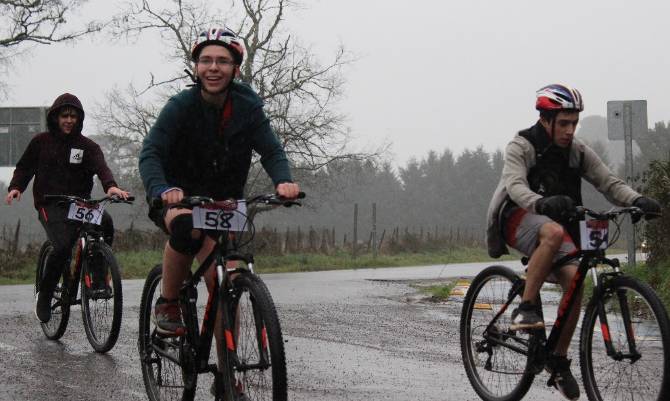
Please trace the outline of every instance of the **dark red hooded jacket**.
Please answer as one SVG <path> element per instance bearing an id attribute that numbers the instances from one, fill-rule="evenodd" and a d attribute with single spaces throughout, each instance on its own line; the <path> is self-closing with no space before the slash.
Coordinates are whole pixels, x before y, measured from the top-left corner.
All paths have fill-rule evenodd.
<path id="1" fill-rule="evenodd" d="M 36 135 L 31 141 L 17 164 L 8 190 L 17 189 L 23 193 L 34 175 L 33 189 L 35 208 L 38 209 L 47 203 L 44 199 L 45 194 L 62 194 L 78 196 L 89 199 L 93 185 L 93 176 L 97 175 L 102 183 L 105 193 L 110 187 L 117 186 L 112 174 L 105 161 L 100 147 L 93 141 L 82 135 L 81 131 L 83 126 L 84 110 L 78 98 L 66 92 L 55 100 L 47 115 L 47 121 L 48 131 Z M 78 123 L 69 134 L 62 133 L 58 126 L 58 111 L 65 106 L 70 106 L 79 110 L 80 116 Z"/>

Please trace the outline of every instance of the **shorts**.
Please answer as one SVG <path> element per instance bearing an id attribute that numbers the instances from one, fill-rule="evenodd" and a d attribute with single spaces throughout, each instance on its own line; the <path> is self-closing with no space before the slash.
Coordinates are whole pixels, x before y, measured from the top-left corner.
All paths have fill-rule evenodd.
<path id="1" fill-rule="evenodd" d="M 509 246 L 530 257 L 537 247 L 539 240 L 539 232 L 542 225 L 555 221 L 546 216 L 534 214 L 522 208 L 514 206 L 505 212 L 502 222 L 503 234 L 506 242 Z M 577 254 L 579 250 L 575 244 L 567 229 L 564 232 L 562 244 L 554 257 L 553 262 L 570 255 L 575 255 L 575 259 L 569 260 L 565 265 L 577 260 Z"/>

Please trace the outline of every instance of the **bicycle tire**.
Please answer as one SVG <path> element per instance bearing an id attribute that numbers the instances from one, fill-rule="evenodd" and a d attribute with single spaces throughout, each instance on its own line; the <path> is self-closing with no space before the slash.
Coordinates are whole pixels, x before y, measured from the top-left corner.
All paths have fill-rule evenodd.
<path id="1" fill-rule="evenodd" d="M 284 344 L 279 320 L 275 306 L 269 291 L 261 279 L 253 274 L 244 272 L 238 275 L 233 281 L 233 302 L 229 304 L 230 316 L 234 317 L 236 328 L 234 349 L 236 364 L 229 363 L 234 358 L 228 357 L 229 372 L 233 373 L 234 377 L 231 388 L 235 388 L 234 398 L 240 393 L 245 393 L 249 399 L 264 401 L 287 401 L 287 377 Z"/>
<path id="2" fill-rule="evenodd" d="M 463 305 L 460 324 L 460 337 L 462 358 L 468 378 L 476 393 L 485 401 L 505 401 L 520 400 L 529 390 L 535 375 L 525 369 L 528 357 L 522 353 L 490 341 L 484 337 L 484 332 L 507 301 L 509 293 L 520 277 L 508 267 L 494 265 L 486 268 L 473 279 L 466 294 Z M 518 347 L 527 353 L 529 337 L 528 333 L 509 331 L 512 310 L 521 302 L 520 293 L 498 318 L 498 322 L 494 326 L 497 336 L 492 338 Z"/>
<path id="3" fill-rule="evenodd" d="M 50 320 L 46 323 L 40 322 L 41 329 L 46 337 L 51 340 L 59 340 L 64 334 L 68 325 L 70 313 L 70 306 L 67 295 L 67 283 L 68 271 L 65 269 L 55 289 L 51 302 L 52 311 Z M 47 240 L 43 244 L 40 250 L 38 260 L 36 272 L 36 278 L 34 290 L 34 294 L 37 294 L 46 263 L 53 250 L 51 242 Z"/>
<path id="4" fill-rule="evenodd" d="M 157 347 L 162 346 L 165 352 L 173 353 L 176 359 L 181 361 L 181 354 L 183 337 L 178 337 L 159 339 L 155 333 L 154 326 L 151 320 L 152 310 L 156 300 L 160 294 L 159 286 L 162 278 L 162 265 L 159 264 L 152 269 L 148 275 L 143 288 L 141 299 L 139 317 L 139 329 L 138 348 L 143 379 L 148 397 L 152 401 L 188 401 L 193 400 L 197 383 L 197 374 L 189 374 L 185 375 L 180 364 L 176 363 L 157 352 Z M 187 380 L 191 384 L 188 386 L 183 385 Z"/>
<path id="5" fill-rule="evenodd" d="M 627 399 L 660 401 L 670 399 L 670 329 L 670 324 L 665 308 L 650 286 L 632 277 L 619 276 L 606 283 L 600 295 L 591 299 L 584 315 L 580 337 L 580 365 L 585 391 L 590 401 L 599 401 L 615 399 Z M 629 353 L 626 331 L 635 334 L 636 349 L 642 357 L 634 362 L 630 359 L 617 360 L 607 356 L 604 339 L 609 338 L 616 351 Z M 633 312 L 632 331 L 625 328 L 621 316 L 622 302 L 625 298 L 627 306 Z M 598 330 L 596 322 L 602 304 L 606 314 L 609 330 L 603 335 L 603 326 Z"/>
<path id="6" fill-rule="evenodd" d="M 112 349 L 117 342 L 121 326 L 123 302 L 122 285 L 119 267 L 111 249 L 108 245 L 102 242 L 93 243 L 90 254 L 88 253 L 82 268 L 81 293 L 82 319 L 88 341 L 96 352 L 105 353 Z M 93 266 L 93 262 L 103 261 L 103 266 Z M 97 252 L 101 253 L 97 261 L 95 260 Z M 96 273 L 93 269 L 99 269 Z M 102 278 L 103 282 L 98 283 Z"/>

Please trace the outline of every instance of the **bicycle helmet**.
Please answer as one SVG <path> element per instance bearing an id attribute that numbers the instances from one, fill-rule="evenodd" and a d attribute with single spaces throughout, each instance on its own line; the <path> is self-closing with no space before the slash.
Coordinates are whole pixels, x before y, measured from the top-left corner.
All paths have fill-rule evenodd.
<path id="1" fill-rule="evenodd" d="M 579 91 L 564 85 L 556 84 L 552 84 L 539 89 L 536 93 L 536 109 L 540 111 L 562 110 L 583 111 L 584 107 L 582 97 Z"/>
<path id="2" fill-rule="evenodd" d="M 202 32 L 201 32 L 193 46 L 191 51 L 192 61 L 197 61 L 199 54 L 205 46 L 212 44 L 220 45 L 228 49 L 233 54 L 236 64 L 240 65 L 242 63 L 245 51 L 243 40 L 236 35 L 233 31 L 225 27 L 221 28 L 214 27 Z"/>

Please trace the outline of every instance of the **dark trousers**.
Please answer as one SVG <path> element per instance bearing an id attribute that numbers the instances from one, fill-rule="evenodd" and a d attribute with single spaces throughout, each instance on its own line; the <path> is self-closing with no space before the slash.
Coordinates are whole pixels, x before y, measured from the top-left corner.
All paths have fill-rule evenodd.
<path id="1" fill-rule="evenodd" d="M 72 255 L 72 251 L 78 237 L 82 223 L 67 219 L 69 205 L 64 205 L 52 204 L 38 209 L 39 219 L 46 232 L 47 236 L 53 247 L 53 251 L 46 263 L 45 270 L 39 287 L 41 291 L 53 292 L 58 282 Z M 113 222 L 111 217 L 105 210 L 101 222 L 101 227 L 104 239 L 107 244 L 111 246 L 113 241 L 114 231 Z"/>

